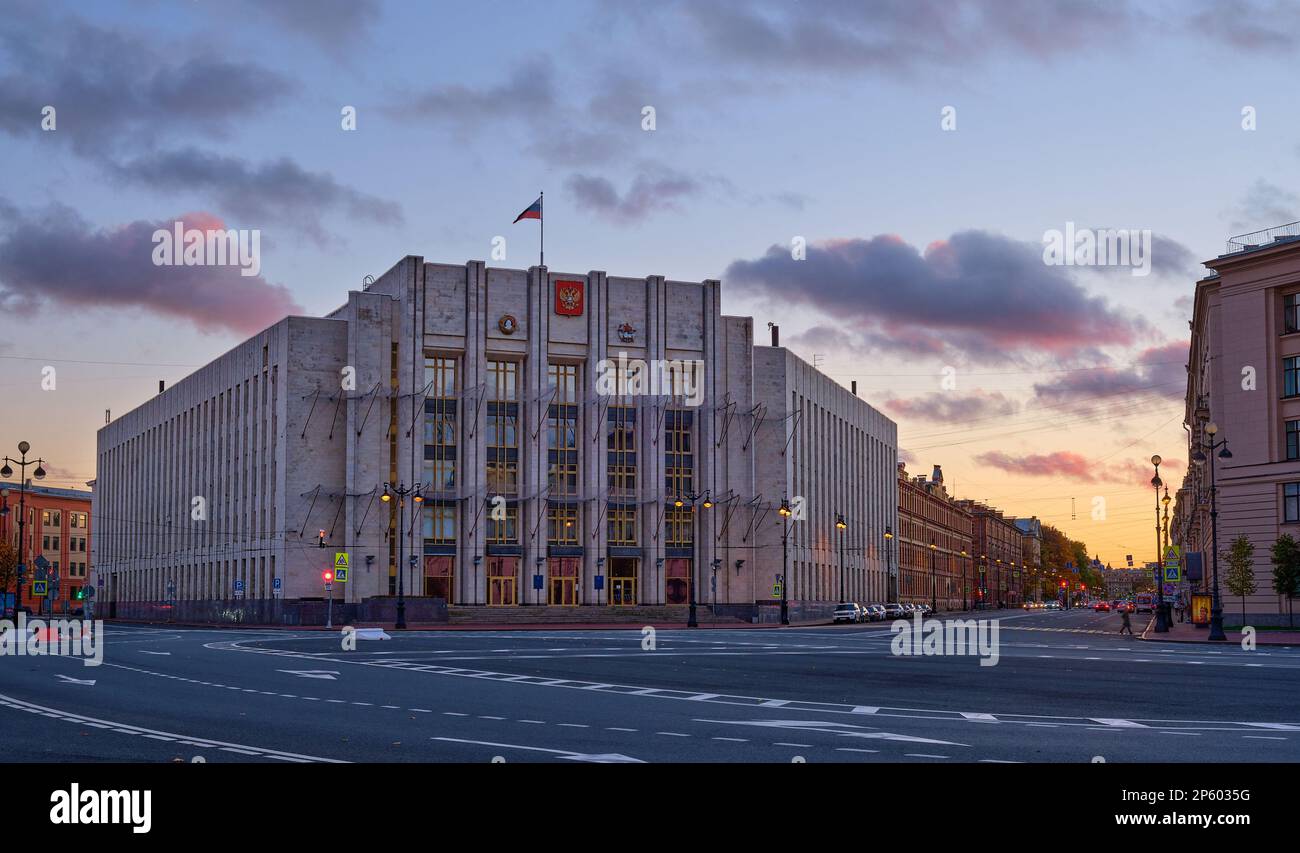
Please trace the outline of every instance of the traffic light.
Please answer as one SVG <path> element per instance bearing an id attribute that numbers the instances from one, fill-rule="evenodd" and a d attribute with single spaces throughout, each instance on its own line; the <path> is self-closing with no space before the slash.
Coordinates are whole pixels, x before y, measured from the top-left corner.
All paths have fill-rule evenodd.
<path id="1" fill-rule="evenodd" d="M 75 600 L 83 600 L 85 596 L 84 591 L 84 587 L 78 587 L 75 594 Z"/>
<path id="2" fill-rule="evenodd" d="M 322 529 L 318 531 L 318 547 L 322 549 L 326 547 L 325 545 L 326 531 Z"/>
<path id="3" fill-rule="evenodd" d="M 334 577 L 332 569 L 327 569 L 322 572 L 322 577 L 323 581 L 327 584 L 332 582 Z"/>

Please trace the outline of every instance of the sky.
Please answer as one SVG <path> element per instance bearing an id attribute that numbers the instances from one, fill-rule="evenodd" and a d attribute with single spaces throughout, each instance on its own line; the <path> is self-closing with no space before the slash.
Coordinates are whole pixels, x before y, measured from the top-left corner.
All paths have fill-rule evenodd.
<path id="1" fill-rule="evenodd" d="M 504 236 L 507 256 L 491 265 L 525 268 L 537 260 L 536 223 L 511 220 L 545 190 L 548 267 L 556 271 L 723 281 L 723 312 L 754 317 L 758 344 L 779 321 L 785 345 L 898 421 L 901 455 L 914 474 L 942 465 L 950 492 L 1056 525 L 1113 565 L 1155 558 L 1151 454 L 1177 485 L 1187 456 L 1182 406 L 1193 284 L 1232 235 L 1300 219 L 1300 114 L 1284 81 L 1294 77 L 1300 32 L 1296 3 L 1238 0 L 1160 2 L 853 0 L 659 0 L 655 2 L 383 2 L 379 0 L 143 0 L 87 4 L 0 0 L 0 454 L 26 438 L 47 462 L 50 486 L 81 486 L 94 476 L 95 432 L 109 410 L 120 415 L 287 313 L 322 315 L 408 253 L 448 264 L 490 258 L 494 239 Z M 190 226 L 258 230 L 261 268 L 155 266 L 150 235 L 180 219 Z M 1150 234 L 1149 267 L 1049 265 L 1044 240 L 1070 227 Z"/>

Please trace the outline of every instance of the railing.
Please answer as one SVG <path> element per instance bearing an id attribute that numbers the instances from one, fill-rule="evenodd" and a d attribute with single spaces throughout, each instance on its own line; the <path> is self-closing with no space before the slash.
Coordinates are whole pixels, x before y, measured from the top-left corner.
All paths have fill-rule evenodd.
<path id="1" fill-rule="evenodd" d="M 1233 237 L 1227 241 L 1226 254 L 1254 249 L 1276 241 L 1286 241 L 1291 239 L 1300 238 L 1300 221 L 1289 223 Z"/>

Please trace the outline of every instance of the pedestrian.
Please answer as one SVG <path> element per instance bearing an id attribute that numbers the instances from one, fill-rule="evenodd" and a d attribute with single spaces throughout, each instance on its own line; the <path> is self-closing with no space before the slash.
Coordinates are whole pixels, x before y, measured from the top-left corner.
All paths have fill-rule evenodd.
<path id="1" fill-rule="evenodd" d="M 1123 634 L 1127 632 L 1129 635 L 1133 635 L 1129 612 L 1126 609 L 1121 610 L 1122 624 L 1119 634 Z"/>

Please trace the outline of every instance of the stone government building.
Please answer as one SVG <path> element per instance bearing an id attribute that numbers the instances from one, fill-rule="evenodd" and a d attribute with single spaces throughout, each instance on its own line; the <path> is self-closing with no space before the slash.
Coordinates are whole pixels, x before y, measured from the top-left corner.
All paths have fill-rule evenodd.
<path id="1" fill-rule="evenodd" d="M 410 621 L 439 621 L 489 612 L 503 621 L 530 608 L 630 607 L 683 608 L 693 597 L 723 617 L 774 619 L 784 555 L 788 555 L 792 619 L 826 615 L 843 592 L 851 600 L 884 600 L 888 588 L 883 531 L 897 528 L 897 424 L 783 348 L 755 346 L 752 318 L 722 315 L 720 282 L 562 274 L 541 267 L 519 270 L 431 263 L 410 255 L 325 318 L 286 317 L 98 431 L 92 562 L 105 579 L 100 612 L 108 616 L 310 624 L 324 622 L 324 572 L 346 551 L 351 576 L 332 590 L 336 620 L 390 621 L 401 582 Z M 668 375 L 672 385 L 647 394 L 597 392 L 614 361 L 616 392 L 641 369 Z M 383 500 L 385 484 L 423 485 L 422 500 Z M 784 498 L 799 508 L 789 522 L 777 512 Z"/>

